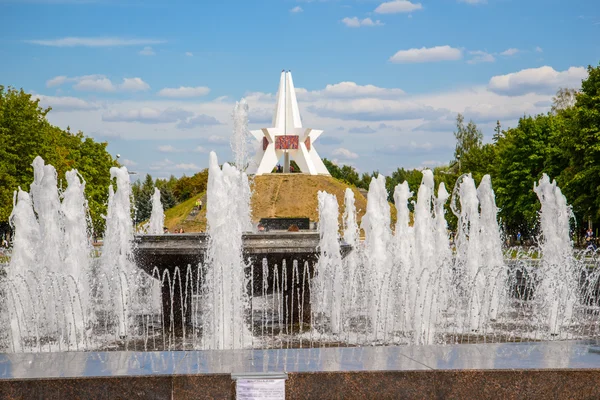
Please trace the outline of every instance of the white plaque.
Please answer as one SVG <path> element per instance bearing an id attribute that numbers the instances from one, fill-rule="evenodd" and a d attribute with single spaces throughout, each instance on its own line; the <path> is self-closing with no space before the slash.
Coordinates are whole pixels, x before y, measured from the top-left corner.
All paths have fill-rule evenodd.
<path id="1" fill-rule="evenodd" d="M 285 400 L 285 379 L 237 379 L 236 386 L 236 398 L 242 400 Z"/>

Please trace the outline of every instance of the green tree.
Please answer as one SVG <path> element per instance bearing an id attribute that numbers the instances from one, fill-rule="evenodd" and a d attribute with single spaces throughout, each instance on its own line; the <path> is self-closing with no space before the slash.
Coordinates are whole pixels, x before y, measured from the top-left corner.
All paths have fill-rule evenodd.
<path id="1" fill-rule="evenodd" d="M 596 67 L 588 66 L 588 77 L 582 81 L 581 91 L 577 94 L 574 108 L 561 109 L 559 116 L 565 119 L 565 130 L 568 136 L 566 149 L 569 154 L 569 166 L 564 172 L 562 177 L 565 182 L 564 190 L 576 213 L 582 219 L 600 219 L 600 65 Z"/>
<path id="2" fill-rule="evenodd" d="M 459 161 L 463 159 L 464 155 L 473 149 L 481 147 L 483 138 L 483 135 L 481 131 L 472 120 L 465 126 L 464 123 L 464 119 L 463 115 L 459 113 L 457 116 L 456 123 L 457 128 L 454 134 L 457 141 L 454 154 L 455 160 Z"/>
<path id="3" fill-rule="evenodd" d="M 539 203 L 533 190 L 533 185 L 547 169 L 547 162 L 552 140 L 556 133 L 556 119 L 551 115 L 539 115 L 535 117 L 524 117 L 519 120 L 517 127 L 507 130 L 504 137 L 499 140 L 496 159 L 497 171 L 493 180 L 497 203 L 500 209 L 500 215 L 509 233 L 520 231 L 524 234 L 531 232 L 536 222 Z"/>
<path id="4" fill-rule="evenodd" d="M 50 108 L 44 109 L 39 106 L 39 100 L 32 99 L 31 95 L 21 90 L 0 86 L 0 222 L 6 222 L 11 212 L 13 191 L 20 187 L 27 192 L 33 179 L 32 161 L 38 155 L 56 168 L 60 180 L 64 180 L 65 171 L 76 168 L 86 181 L 86 191 L 95 232 L 101 234 L 104 228 L 104 222 L 102 215 L 106 213 L 106 200 L 110 181 L 109 170 L 115 163 L 106 149 L 107 143 L 98 143 L 87 137 L 81 131 L 74 134 L 51 125 L 46 118 Z"/>

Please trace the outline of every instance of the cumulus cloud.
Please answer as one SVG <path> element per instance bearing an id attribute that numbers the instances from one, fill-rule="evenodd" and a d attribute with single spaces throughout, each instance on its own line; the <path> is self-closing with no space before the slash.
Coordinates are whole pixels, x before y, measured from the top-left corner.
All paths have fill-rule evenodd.
<path id="1" fill-rule="evenodd" d="M 374 22 L 371 18 L 365 18 L 361 20 L 357 17 L 347 17 L 343 19 L 340 21 L 348 27 L 353 28 L 358 28 L 364 26 L 370 27 L 377 26 L 381 26 L 385 25 L 379 20 L 375 20 Z"/>
<path id="2" fill-rule="evenodd" d="M 208 150 L 201 146 L 197 146 L 193 151 L 193 152 L 198 153 L 203 153 L 201 154 L 208 153 Z"/>
<path id="3" fill-rule="evenodd" d="M 374 133 L 377 131 L 376 130 L 367 125 L 368 126 L 356 127 L 350 128 L 348 131 L 348 133 L 359 134 L 369 134 Z"/>
<path id="4" fill-rule="evenodd" d="M 338 145 L 342 143 L 343 139 L 336 137 L 321 135 L 318 139 L 319 144 L 326 145 Z"/>
<path id="5" fill-rule="evenodd" d="M 491 54 L 484 51 L 469 51 L 469 54 L 473 57 L 467 61 L 467 63 L 472 64 L 487 62 L 495 62 L 495 57 Z"/>
<path id="6" fill-rule="evenodd" d="M 153 56 L 156 54 L 151 46 L 145 46 L 143 49 L 138 52 L 139 55 L 148 56 Z"/>
<path id="7" fill-rule="evenodd" d="M 99 92 L 114 92 L 118 90 L 131 92 L 148 90 L 151 87 L 139 77 L 129 78 L 123 78 L 123 82 L 120 84 L 115 84 L 108 78 L 104 75 L 95 74 L 97 75 L 88 75 L 73 77 L 59 76 L 49 79 L 46 83 L 46 87 L 53 87 L 60 86 L 66 83 L 74 83 L 73 88 L 78 91 Z"/>
<path id="8" fill-rule="evenodd" d="M 127 167 L 130 167 L 138 165 L 138 163 L 129 159 L 120 159 L 119 162 L 122 166 L 123 165 Z"/>
<path id="9" fill-rule="evenodd" d="M 541 47 L 537 46 L 534 50 L 535 52 L 542 53 L 543 51 L 543 49 Z"/>
<path id="10" fill-rule="evenodd" d="M 204 114 L 199 114 L 181 121 L 177 124 L 177 128 L 182 129 L 188 129 L 196 127 L 205 126 L 212 126 L 221 124 L 222 123 L 215 118 Z"/>
<path id="11" fill-rule="evenodd" d="M 341 82 L 334 84 L 329 84 L 322 90 L 306 92 L 298 96 L 300 99 L 305 98 L 317 97 L 338 98 L 367 98 L 371 97 L 382 98 L 396 98 L 405 94 L 404 90 L 397 88 L 383 88 L 368 84 L 366 85 L 359 85 L 354 82 Z"/>
<path id="12" fill-rule="evenodd" d="M 152 163 L 149 167 L 150 170 L 161 170 L 165 169 L 174 165 L 174 163 L 168 159 L 165 158 L 165 159 L 158 161 Z"/>
<path id="13" fill-rule="evenodd" d="M 63 84 L 68 80 L 67 76 L 57 76 L 47 81 L 46 82 L 46 87 L 50 88 L 51 87 L 59 86 Z"/>
<path id="14" fill-rule="evenodd" d="M 192 57 L 193 55 L 193 53 L 188 51 L 188 52 L 185 53 L 186 56 Z"/>
<path id="15" fill-rule="evenodd" d="M 102 120 L 109 122 L 137 122 L 149 124 L 162 123 L 170 123 L 180 121 L 193 116 L 192 112 L 178 108 L 169 108 L 164 110 L 160 110 L 149 107 L 144 107 L 142 108 L 123 111 L 114 109 L 106 111 L 102 116 Z"/>
<path id="16" fill-rule="evenodd" d="M 272 121 L 273 111 L 265 108 L 251 108 L 249 111 L 249 123 L 255 123 L 270 124 Z"/>
<path id="17" fill-rule="evenodd" d="M 299 6 L 297 6 L 290 9 L 291 14 L 292 13 L 299 13 L 303 12 L 303 9 Z"/>
<path id="18" fill-rule="evenodd" d="M 481 4 L 486 4 L 487 2 L 487 0 L 458 0 L 458 2 L 474 5 Z"/>
<path id="19" fill-rule="evenodd" d="M 520 52 L 520 50 L 516 48 L 510 48 L 500 53 L 500 55 L 505 56 L 512 56 Z"/>
<path id="20" fill-rule="evenodd" d="M 147 90 L 151 87 L 139 77 L 133 78 L 124 78 L 122 84 L 118 86 L 121 90 L 126 91 L 134 92 Z"/>
<path id="21" fill-rule="evenodd" d="M 157 147 L 159 152 L 168 153 L 172 153 L 183 152 L 183 150 L 175 148 L 174 146 L 170 145 L 162 145 Z"/>
<path id="22" fill-rule="evenodd" d="M 409 13 L 413 11 L 420 10 L 423 8 L 421 3 L 413 3 L 409 1 L 405 0 L 395 0 L 393 1 L 385 2 L 381 4 L 375 9 L 375 13 L 384 14 L 405 13 Z"/>
<path id="23" fill-rule="evenodd" d="M 195 87 L 186 87 L 182 86 L 178 88 L 167 88 L 161 89 L 158 93 L 159 96 L 173 98 L 188 98 L 199 97 L 204 96 L 210 93 L 210 88 L 201 86 Z"/>
<path id="24" fill-rule="evenodd" d="M 111 47 L 134 46 L 158 44 L 165 43 L 165 40 L 147 39 L 131 39 L 115 37 L 64 37 L 66 38 L 33 40 L 25 40 L 26 43 L 55 47 Z"/>
<path id="25" fill-rule="evenodd" d="M 581 87 L 581 81 L 587 77 L 587 70 L 582 67 L 571 67 L 567 70 L 559 72 L 548 66 L 526 69 L 516 72 L 492 77 L 488 84 L 489 90 L 495 93 L 511 96 L 523 95 L 528 93 L 549 94 L 554 94 L 558 88 L 562 87 L 577 88 Z"/>
<path id="26" fill-rule="evenodd" d="M 60 112 L 76 111 L 87 110 L 95 110 L 100 108 L 100 105 L 96 103 L 85 101 L 85 100 L 73 97 L 48 96 L 35 94 L 32 97 L 40 100 L 40 106 L 45 107 L 51 107 L 53 111 Z"/>
<path id="27" fill-rule="evenodd" d="M 183 163 L 175 165 L 175 169 L 182 170 L 200 170 L 201 168 L 195 164 L 191 163 Z"/>
<path id="28" fill-rule="evenodd" d="M 359 156 L 355 153 L 345 148 L 338 148 L 334 150 L 330 153 L 334 156 L 338 156 L 345 159 L 357 159 Z"/>
<path id="29" fill-rule="evenodd" d="M 321 104 L 308 106 L 308 110 L 313 113 L 320 116 L 338 118 L 344 120 L 377 121 L 406 120 L 424 118 L 434 118 L 447 113 L 447 110 L 441 110 L 425 105 L 409 101 L 398 101 L 379 99 L 354 99 L 347 101 L 332 101 Z"/>
<path id="30" fill-rule="evenodd" d="M 228 138 L 216 135 L 210 135 L 207 140 L 209 143 L 216 144 L 228 144 L 229 142 Z"/>
<path id="31" fill-rule="evenodd" d="M 73 88 L 80 91 L 108 92 L 112 92 L 116 91 L 116 87 L 113 84 L 107 77 L 103 76 L 94 75 L 79 77 Z"/>
<path id="32" fill-rule="evenodd" d="M 419 49 L 418 48 L 414 48 L 406 50 L 400 50 L 390 58 L 390 61 L 394 63 L 421 63 L 428 62 L 447 61 L 458 60 L 462 58 L 462 50 L 447 45 L 443 46 L 437 46 L 429 48 L 423 47 Z"/>

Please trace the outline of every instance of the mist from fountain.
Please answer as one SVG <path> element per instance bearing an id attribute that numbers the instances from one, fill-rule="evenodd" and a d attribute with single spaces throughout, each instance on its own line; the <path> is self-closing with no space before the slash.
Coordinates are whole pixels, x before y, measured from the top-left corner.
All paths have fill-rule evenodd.
<path id="1" fill-rule="evenodd" d="M 153 235 L 163 234 L 163 230 L 165 217 L 163 206 L 161 200 L 161 194 L 159 189 L 155 187 L 152 199 L 152 209 L 150 219 L 148 226 L 148 234 L 155 234 Z"/>

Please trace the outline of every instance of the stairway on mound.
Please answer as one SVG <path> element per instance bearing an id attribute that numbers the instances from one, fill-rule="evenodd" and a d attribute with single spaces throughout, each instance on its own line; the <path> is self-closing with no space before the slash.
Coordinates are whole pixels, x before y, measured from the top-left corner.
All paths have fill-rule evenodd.
<path id="1" fill-rule="evenodd" d="M 194 206 L 186 218 L 185 221 L 194 221 L 199 213 L 200 211 L 195 208 L 197 207 Z M 207 196 L 205 193 L 200 199 L 202 203 L 202 208 L 206 207 Z"/>

